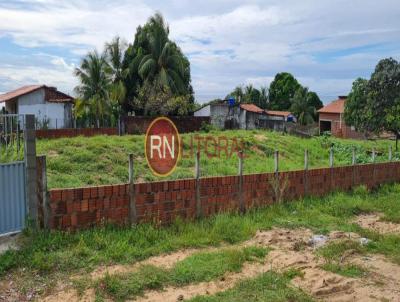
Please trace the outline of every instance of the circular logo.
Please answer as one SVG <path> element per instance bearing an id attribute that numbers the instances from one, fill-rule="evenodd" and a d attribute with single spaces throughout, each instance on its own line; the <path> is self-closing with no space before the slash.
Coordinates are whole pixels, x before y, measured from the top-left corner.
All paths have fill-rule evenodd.
<path id="1" fill-rule="evenodd" d="M 171 120 L 165 117 L 159 117 L 152 121 L 146 132 L 145 141 L 145 153 L 147 162 L 154 175 L 161 176 L 168 176 L 173 172 L 176 167 L 180 157 L 180 153 L 181 143 L 179 134 L 177 128 Z"/>

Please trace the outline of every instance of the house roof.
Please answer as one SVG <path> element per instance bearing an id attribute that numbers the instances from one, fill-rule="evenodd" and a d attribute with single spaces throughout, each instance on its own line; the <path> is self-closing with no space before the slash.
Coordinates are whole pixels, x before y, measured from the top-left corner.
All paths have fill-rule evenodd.
<path id="1" fill-rule="evenodd" d="M 327 105 L 317 111 L 320 113 L 344 113 L 344 106 L 346 98 L 344 97 L 339 97 L 339 99 L 333 101 Z"/>
<path id="2" fill-rule="evenodd" d="M 265 111 L 268 115 L 279 116 L 287 117 L 291 115 L 292 115 L 292 113 L 288 111 L 279 111 L 269 110 L 265 110 Z"/>
<path id="3" fill-rule="evenodd" d="M 0 103 L 8 101 L 22 96 L 33 92 L 42 88 L 45 88 L 47 93 L 45 94 L 49 96 L 50 97 L 46 97 L 46 101 L 51 102 L 56 102 L 60 103 L 69 102 L 73 102 L 74 98 L 66 94 L 59 91 L 55 88 L 46 86 L 47 85 L 27 85 L 1 95 L 0 96 Z"/>
<path id="4" fill-rule="evenodd" d="M 27 85 L 29 86 L 24 86 L 12 91 L 8 92 L 4 94 L 0 95 L 0 102 L 5 102 L 23 95 L 30 93 L 43 87 L 45 85 Z"/>
<path id="5" fill-rule="evenodd" d="M 247 111 L 257 113 L 264 113 L 264 110 L 253 104 L 240 104 L 240 108 Z"/>

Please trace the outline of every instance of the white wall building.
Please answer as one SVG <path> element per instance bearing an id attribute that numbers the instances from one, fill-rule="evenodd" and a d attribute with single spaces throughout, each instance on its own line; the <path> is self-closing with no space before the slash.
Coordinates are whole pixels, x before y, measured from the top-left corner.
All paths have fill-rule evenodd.
<path id="1" fill-rule="evenodd" d="M 70 96 L 57 90 L 55 87 L 50 87 L 43 85 L 33 85 L 29 86 L 25 86 L 13 91 L 0 95 L 0 105 L 5 104 L 5 109 L 8 114 L 34 114 L 39 127 L 50 128 L 63 128 L 69 126 L 72 120 L 72 110 L 74 99 Z"/>

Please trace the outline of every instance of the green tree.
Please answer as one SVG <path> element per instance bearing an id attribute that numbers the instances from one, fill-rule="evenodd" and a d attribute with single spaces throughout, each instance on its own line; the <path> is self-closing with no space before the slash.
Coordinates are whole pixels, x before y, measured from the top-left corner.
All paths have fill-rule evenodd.
<path id="1" fill-rule="evenodd" d="M 357 130 L 365 132 L 373 130 L 371 129 L 368 114 L 367 100 L 368 88 L 368 80 L 359 78 L 353 82 L 351 91 L 348 96 L 346 100 L 345 105 L 344 118 L 347 124 L 354 126 Z"/>
<path id="2" fill-rule="evenodd" d="M 269 90 L 269 108 L 273 110 L 288 110 L 291 106 L 291 100 L 296 92 L 301 86 L 291 73 L 283 72 L 277 74 L 272 82 L 271 82 Z"/>
<path id="3" fill-rule="evenodd" d="M 306 125 L 314 122 L 314 118 L 313 117 L 315 114 L 315 107 L 310 104 L 308 88 L 299 87 L 295 93 L 293 98 L 291 100 L 292 104 L 290 109 L 292 113 L 296 116 L 298 123 L 302 125 Z"/>
<path id="4" fill-rule="evenodd" d="M 110 75 L 109 68 L 104 54 L 100 55 L 95 51 L 87 53 L 89 54 L 81 60 L 80 67 L 75 69 L 74 73 L 79 78 L 80 84 L 74 88 L 78 96 L 76 104 L 75 112 L 78 117 L 90 117 L 95 119 L 97 123 L 97 127 L 100 127 L 100 120 L 111 113 L 111 105 L 109 95 L 109 93 L 112 82 Z"/>
<path id="5" fill-rule="evenodd" d="M 124 82 L 129 70 L 123 66 L 123 58 L 127 47 L 126 43 L 117 36 L 109 43 L 106 43 L 105 48 L 105 57 L 108 64 L 108 71 L 110 75 L 112 80 L 112 84 L 109 88 L 109 95 L 112 107 L 113 116 L 118 117 L 122 112 L 122 108 L 126 95 L 126 90 Z"/>
<path id="6" fill-rule="evenodd" d="M 377 133 L 384 131 L 392 132 L 396 137 L 396 150 L 398 150 L 398 140 L 400 137 L 400 63 L 392 58 L 388 58 L 380 61 L 377 65 L 368 82 L 361 80 L 356 80 L 353 84 L 352 90 L 349 97 L 350 101 L 346 101 L 345 110 L 345 119 L 347 124 L 354 125 L 357 130 L 362 131 L 371 131 Z"/>
<path id="7" fill-rule="evenodd" d="M 190 66 L 189 62 L 175 42 L 169 40 L 169 29 L 162 16 L 158 13 L 148 19 L 149 20 L 143 27 L 139 26 L 136 33 L 134 43 L 128 47 L 125 56 L 123 65 L 130 70 L 125 80 L 125 85 L 127 89 L 127 101 L 132 100 L 139 95 L 141 87 L 145 83 L 150 83 L 159 90 L 166 89 L 175 96 L 186 96 L 187 102 L 194 104 L 193 89 L 191 85 Z M 144 107 L 136 107 L 141 103 L 133 102 L 131 108 L 140 113 L 145 113 Z"/>

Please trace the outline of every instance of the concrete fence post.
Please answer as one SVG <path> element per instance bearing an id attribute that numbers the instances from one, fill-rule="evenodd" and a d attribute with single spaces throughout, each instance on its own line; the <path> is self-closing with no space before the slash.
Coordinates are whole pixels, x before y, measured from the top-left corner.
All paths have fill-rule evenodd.
<path id="1" fill-rule="evenodd" d="M 388 157 L 389 162 L 392 161 L 392 146 L 389 146 L 389 150 Z"/>
<path id="2" fill-rule="evenodd" d="M 25 158 L 26 180 L 26 196 L 28 213 L 29 217 L 33 222 L 35 226 L 38 226 L 38 196 L 37 187 L 36 152 L 36 140 L 35 119 L 35 115 L 25 115 Z"/>
<path id="3" fill-rule="evenodd" d="M 133 153 L 129 154 L 129 222 L 131 225 L 137 223 L 136 202 L 135 197 L 134 172 L 134 158 Z"/>
<path id="4" fill-rule="evenodd" d="M 244 200 L 243 179 L 243 151 L 239 151 L 238 154 L 238 160 L 239 158 L 238 165 L 239 184 L 239 209 L 241 213 L 245 213 L 246 209 L 245 208 Z"/>
<path id="5" fill-rule="evenodd" d="M 308 170 L 309 166 L 308 159 L 308 150 L 306 149 L 304 153 L 304 195 L 307 195 L 308 193 Z"/>
<path id="6" fill-rule="evenodd" d="M 376 153 L 375 148 L 373 148 L 372 153 L 372 163 L 375 163 L 376 157 Z"/>
<path id="7" fill-rule="evenodd" d="M 196 152 L 195 163 L 195 168 L 196 188 L 196 197 L 195 195 L 196 201 L 196 218 L 200 218 L 203 216 L 202 209 L 201 199 L 200 192 L 200 152 L 198 151 Z"/>
<path id="8" fill-rule="evenodd" d="M 355 185 L 355 177 L 356 161 L 356 151 L 354 146 L 352 149 L 352 189 Z"/>
<path id="9" fill-rule="evenodd" d="M 333 147 L 330 148 L 329 159 L 329 164 L 330 168 L 333 168 L 334 166 L 334 152 Z"/>
<path id="10" fill-rule="evenodd" d="M 41 201 L 41 205 L 43 212 L 43 225 L 45 229 L 49 229 L 50 223 L 50 214 L 51 212 L 47 187 L 47 164 L 46 157 L 47 156 L 43 155 L 42 156 L 38 156 L 38 159 L 40 163 L 41 171 L 39 171 L 41 180 L 40 187 L 42 199 Z"/>
<path id="11" fill-rule="evenodd" d="M 277 175 L 279 171 L 279 152 L 277 149 L 274 153 L 274 173 Z"/>

